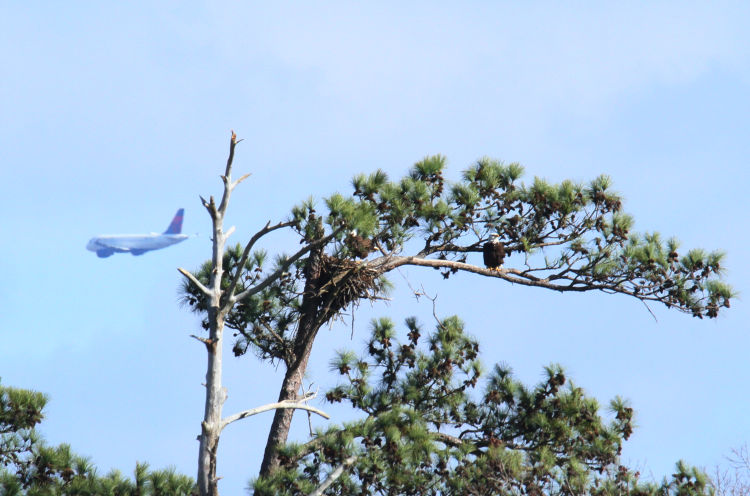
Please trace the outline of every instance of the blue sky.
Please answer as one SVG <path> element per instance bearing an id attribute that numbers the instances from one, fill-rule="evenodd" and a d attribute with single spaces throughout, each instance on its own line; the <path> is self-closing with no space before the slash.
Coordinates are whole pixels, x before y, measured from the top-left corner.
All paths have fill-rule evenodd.
<path id="1" fill-rule="evenodd" d="M 525 382 L 540 381 L 543 365 L 560 362 L 576 382 L 605 404 L 618 393 L 632 401 L 639 427 L 623 451 L 625 460 L 659 479 L 681 458 L 705 467 L 720 463 L 731 448 L 750 441 L 747 390 L 750 380 L 748 320 L 747 200 L 750 115 L 750 10 L 746 3 L 651 2 L 628 6 L 594 3 L 411 2 L 304 2 L 174 2 L 7 3 L 0 8 L 0 43 L 4 48 L 0 95 L 0 163 L 6 207 L 0 223 L 0 336 L 0 374 L 3 384 L 36 389 L 51 396 L 42 430 L 51 443 L 67 442 L 106 471 L 114 467 L 130 473 L 137 459 L 195 475 L 206 353 L 189 335 L 199 330 L 198 320 L 178 305 L 179 267 L 193 269 L 210 256 L 210 224 L 197 195 L 218 194 L 230 129 L 246 140 L 239 146 L 234 170 L 254 174 L 235 192 L 227 223 L 238 227 L 233 241 L 242 242 L 269 220 L 282 220 L 299 200 L 347 191 L 353 174 L 381 168 L 397 179 L 426 154 L 446 154 L 452 178 L 482 155 L 522 163 L 532 176 L 584 181 L 602 173 L 611 175 L 639 229 L 677 235 L 688 246 L 727 251 L 728 280 L 742 294 L 730 310 L 712 322 L 653 307 L 657 322 L 638 300 L 598 294 L 568 295 L 515 287 L 462 274 L 445 284 L 430 271 L 411 268 L 391 277 L 398 287 L 390 305 L 362 306 L 357 313 L 353 340 L 349 322 L 321 332 L 307 380 L 323 390 L 333 384 L 326 367 L 334 348 L 361 349 L 372 316 L 417 316 L 430 327 L 432 304 L 410 298 L 406 281 L 436 295 L 439 315 L 459 314 L 482 344 L 484 363 L 507 362 Z M 222 493 L 238 495 L 258 469 L 271 413 L 230 426 L 221 439 L 219 466 Z M 102 261 L 84 248 L 89 238 L 101 233 L 163 231 L 178 207 L 186 208 L 184 232 L 198 235 L 177 246 L 140 257 L 117 256 Z M 225 378 L 229 391 L 226 414 L 275 400 L 282 374 L 247 357 L 227 360 Z M 292 251 L 285 236 L 272 236 L 264 244 L 271 251 Z M 308 420 L 299 414 L 293 435 L 304 440 Z M 343 420 L 347 411 L 318 404 Z"/>

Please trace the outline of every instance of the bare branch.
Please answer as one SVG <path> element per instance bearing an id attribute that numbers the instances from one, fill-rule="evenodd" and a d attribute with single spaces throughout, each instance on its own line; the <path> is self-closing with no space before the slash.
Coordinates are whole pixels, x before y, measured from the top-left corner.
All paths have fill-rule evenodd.
<path id="1" fill-rule="evenodd" d="M 299 409 L 308 411 L 316 414 L 326 419 L 330 419 L 330 415 L 319 409 L 306 404 L 306 402 L 316 397 L 318 393 L 311 393 L 295 400 L 285 400 L 278 402 L 265 405 L 237 413 L 222 420 L 221 425 L 222 430 L 229 424 L 247 417 L 268 411 L 278 409 Z"/>
<path id="2" fill-rule="evenodd" d="M 225 170 L 224 176 L 231 177 L 231 170 L 233 162 L 234 154 L 235 147 L 238 142 L 236 134 L 232 129 L 231 133 L 230 146 L 230 150 Z"/>
<path id="3" fill-rule="evenodd" d="M 431 434 L 435 437 L 437 441 L 444 443 L 446 445 L 453 447 L 461 447 L 466 443 L 461 439 L 451 435 L 440 432 L 432 432 Z"/>
<path id="4" fill-rule="evenodd" d="M 211 342 L 209 339 L 197 336 L 197 335 L 192 334 L 189 336 L 201 342 L 207 346 L 208 346 L 212 343 Z"/>
<path id="5" fill-rule="evenodd" d="M 540 279 L 515 269 L 505 268 L 497 270 L 479 267 L 471 264 L 450 260 L 432 259 L 422 258 L 414 256 L 393 256 L 390 260 L 374 261 L 376 265 L 381 265 L 382 270 L 385 272 L 404 265 L 412 265 L 439 268 L 448 268 L 476 273 L 481 275 L 501 278 L 513 283 L 531 286 L 540 286 L 558 290 L 569 289 L 564 286 L 558 286 L 550 283 L 545 279 Z"/>
<path id="6" fill-rule="evenodd" d="M 231 296 L 235 289 L 241 275 L 244 266 L 254 245 L 258 239 L 271 232 L 280 228 L 289 227 L 294 225 L 294 221 L 281 222 L 273 226 L 270 226 L 270 221 L 268 221 L 265 227 L 253 235 L 246 245 L 242 255 L 236 267 L 235 273 L 228 288 L 225 290 L 225 294 L 230 295 L 230 298 L 227 298 L 227 302 L 231 301 Z"/>
<path id="7" fill-rule="evenodd" d="M 214 352 L 216 347 L 216 341 L 206 338 L 201 337 L 192 334 L 189 336 L 201 342 L 205 345 L 209 352 Z"/>
<path id="8" fill-rule="evenodd" d="M 236 187 L 238 185 L 252 174 L 250 173 L 246 173 L 248 174 L 245 174 L 236 181 L 233 183 L 232 188 Z M 238 143 L 243 140 L 240 140 L 236 142 Z"/>
<path id="9" fill-rule="evenodd" d="M 263 327 L 274 337 L 285 350 L 288 346 L 288 343 L 271 327 L 265 322 L 262 322 Z"/>
<path id="10" fill-rule="evenodd" d="M 208 296 L 211 296 L 211 291 L 205 286 L 191 273 L 182 268 L 178 268 L 177 270 L 199 288 L 201 292 Z"/>
<path id="11" fill-rule="evenodd" d="M 658 320 L 656 316 L 646 302 L 646 301 L 641 300 L 644 305 L 654 319 L 657 324 L 658 322 Z"/>
<path id="12" fill-rule="evenodd" d="M 412 265 L 439 268 L 447 268 L 469 272 L 491 277 L 499 278 L 515 284 L 550 289 L 563 292 L 567 291 L 580 292 L 598 290 L 614 293 L 620 293 L 636 297 L 641 300 L 660 301 L 658 297 L 639 294 L 622 286 L 616 281 L 609 283 L 585 282 L 569 277 L 558 278 L 569 282 L 569 284 L 557 284 L 550 282 L 558 277 L 552 276 L 545 278 L 538 278 L 526 272 L 511 268 L 491 269 L 451 260 L 429 259 L 412 256 L 402 256 L 384 260 L 378 259 L 374 261 L 379 270 L 387 271 L 403 265 Z"/>
<path id="13" fill-rule="evenodd" d="M 238 294 L 228 299 L 226 304 L 231 304 L 258 293 L 267 287 L 291 266 L 295 262 L 305 254 L 311 250 L 319 246 L 324 245 L 332 239 L 342 231 L 344 227 L 339 227 L 330 234 L 311 243 L 301 249 L 287 260 L 274 272 L 264 279 L 261 283 Z"/>
<path id="14" fill-rule="evenodd" d="M 358 457 L 353 455 L 344 460 L 344 462 L 333 470 L 322 484 L 312 492 L 308 496 L 321 496 L 327 488 L 331 486 L 335 480 L 339 478 L 347 468 L 353 464 L 357 459 Z"/>
<path id="15" fill-rule="evenodd" d="M 231 183 L 231 172 L 236 144 L 238 143 L 236 135 L 233 130 L 231 134 L 229 155 L 227 161 L 225 172 L 221 177 L 224 184 L 224 191 L 218 210 L 223 216 L 226 209 L 234 184 Z"/>
<path id="16" fill-rule="evenodd" d="M 210 196 L 208 201 L 200 195 L 199 196 L 203 206 L 208 212 L 211 218 L 214 222 L 216 218 L 216 211 L 215 204 L 213 196 Z"/>

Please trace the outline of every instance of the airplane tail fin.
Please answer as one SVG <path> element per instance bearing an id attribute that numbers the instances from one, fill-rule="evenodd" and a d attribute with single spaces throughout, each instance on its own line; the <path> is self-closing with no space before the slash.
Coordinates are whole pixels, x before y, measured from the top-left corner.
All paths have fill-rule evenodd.
<path id="1" fill-rule="evenodd" d="M 175 215 L 167 229 L 163 234 L 180 234 L 181 232 L 184 213 L 184 209 L 180 208 Z"/>

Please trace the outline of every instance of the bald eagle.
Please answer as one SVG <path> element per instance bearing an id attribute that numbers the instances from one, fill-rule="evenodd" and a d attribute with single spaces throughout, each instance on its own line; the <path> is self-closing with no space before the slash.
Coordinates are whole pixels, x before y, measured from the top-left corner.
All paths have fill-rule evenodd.
<path id="1" fill-rule="evenodd" d="M 505 248 L 503 243 L 499 241 L 499 235 L 494 232 L 491 236 L 491 240 L 485 243 L 483 247 L 483 256 L 485 265 L 492 270 L 499 270 L 502 266 L 505 255 Z"/>
<path id="2" fill-rule="evenodd" d="M 374 249 L 372 240 L 363 237 L 359 235 L 356 229 L 350 232 L 345 242 L 346 245 L 349 249 L 351 254 L 356 258 L 366 258 Z"/>

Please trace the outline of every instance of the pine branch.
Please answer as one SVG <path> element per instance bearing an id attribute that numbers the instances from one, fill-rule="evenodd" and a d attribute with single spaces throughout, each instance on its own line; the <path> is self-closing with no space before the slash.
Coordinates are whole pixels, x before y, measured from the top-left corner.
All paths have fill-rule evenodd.
<path id="1" fill-rule="evenodd" d="M 535 277 L 529 272 L 536 269 L 520 270 L 511 268 L 489 269 L 462 262 L 451 260 L 431 259 L 414 256 L 395 256 L 379 258 L 370 262 L 371 266 L 383 272 L 387 272 L 403 265 L 410 265 L 448 269 L 475 273 L 480 275 L 499 278 L 515 284 L 533 287 L 539 287 L 562 292 L 582 292 L 598 290 L 610 294 L 618 293 L 634 297 L 642 301 L 654 301 L 663 303 L 670 307 L 674 307 L 683 312 L 694 313 L 694 309 L 686 305 L 680 305 L 668 302 L 668 297 L 661 285 L 653 284 L 643 287 L 634 281 L 639 278 L 627 273 L 603 276 L 598 280 L 590 276 L 590 268 L 596 266 L 597 261 L 590 262 L 588 269 L 576 269 L 569 266 L 562 270 L 543 278 Z M 557 280 L 568 282 L 562 285 L 551 281 Z M 585 276 L 583 280 L 579 275 Z"/>

